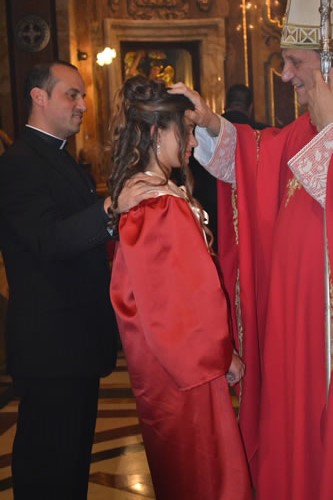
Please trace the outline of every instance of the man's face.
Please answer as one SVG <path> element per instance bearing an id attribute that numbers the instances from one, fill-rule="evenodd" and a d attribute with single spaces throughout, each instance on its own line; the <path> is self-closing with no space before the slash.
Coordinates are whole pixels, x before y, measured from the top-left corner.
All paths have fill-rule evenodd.
<path id="1" fill-rule="evenodd" d="M 83 114 L 87 109 L 84 99 L 85 95 L 85 85 L 78 71 L 73 68 L 61 65 L 54 65 L 51 70 L 52 76 L 57 80 L 53 88 L 50 96 L 46 95 L 43 111 L 43 115 L 44 121 L 47 127 L 46 131 L 58 137 L 66 139 L 80 130 Z"/>
<path id="2" fill-rule="evenodd" d="M 307 92 L 313 85 L 313 70 L 320 69 L 320 53 L 314 50 L 292 49 L 282 49 L 282 56 L 284 60 L 284 65 L 282 73 L 282 80 L 285 82 L 291 82 L 297 92 L 298 100 L 301 105 L 306 105 L 308 102 L 308 97 Z"/>

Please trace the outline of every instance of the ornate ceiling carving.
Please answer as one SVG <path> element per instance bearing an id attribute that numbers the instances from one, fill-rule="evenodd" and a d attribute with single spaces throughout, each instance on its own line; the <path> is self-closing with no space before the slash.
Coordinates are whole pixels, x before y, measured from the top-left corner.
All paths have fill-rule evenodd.
<path id="1" fill-rule="evenodd" d="M 185 19 L 189 12 L 190 4 L 188 0 L 127 0 L 127 11 L 129 16 L 133 19 L 149 20 L 150 19 Z M 119 0 L 109 0 L 112 11 L 117 12 L 119 5 Z M 197 3 L 210 3 L 210 0 L 202 0 Z"/>

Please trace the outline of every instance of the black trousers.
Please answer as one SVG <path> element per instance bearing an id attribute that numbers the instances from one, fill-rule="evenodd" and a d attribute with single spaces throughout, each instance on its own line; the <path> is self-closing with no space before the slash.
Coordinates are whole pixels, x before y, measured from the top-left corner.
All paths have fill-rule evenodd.
<path id="1" fill-rule="evenodd" d="M 50 379 L 14 379 L 14 388 L 20 400 L 16 433 L 13 446 L 12 465 L 14 500 L 85 500 L 87 496 L 91 452 L 94 435 L 97 412 L 99 382 L 97 378 Z"/>

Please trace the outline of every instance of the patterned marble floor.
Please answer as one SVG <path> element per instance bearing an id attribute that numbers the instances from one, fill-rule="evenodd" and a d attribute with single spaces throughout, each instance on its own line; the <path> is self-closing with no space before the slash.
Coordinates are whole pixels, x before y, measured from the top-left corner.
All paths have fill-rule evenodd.
<path id="1" fill-rule="evenodd" d="M 155 498 L 137 417 L 135 404 L 130 385 L 125 358 L 120 352 L 115 373 L 101 380 L 98 414 L 93 450 L 88 495 L 88 500 L 139 500 Z M 12 500 L 11 477 L 11 471 L 10 467 L 12 442 L 14 437 L 18 402 L 13 398 L 9 376 L 2 375 L 0 369 L 0 500 Z M 232 397 L 233 405 L 237 413 L 237 399 Z"/>
<path id="2" fill-rule="evenodd" d="M 120 353 L 115 373 L 102 380 L 99 402 L 99 407 L 90 473 L 90 477 L 88 497 L 89 500 L 124 500 L 155 499 L 139 427 L 133 396 L 131 390 L 125 360 Z M 17 402 L 12 396 L 10 381 L 8 377 L 0 374 L 0 500 L 12 500 L 10 460 L 11 462 L 11 448 L 15 430 L 17 410 Z"/>

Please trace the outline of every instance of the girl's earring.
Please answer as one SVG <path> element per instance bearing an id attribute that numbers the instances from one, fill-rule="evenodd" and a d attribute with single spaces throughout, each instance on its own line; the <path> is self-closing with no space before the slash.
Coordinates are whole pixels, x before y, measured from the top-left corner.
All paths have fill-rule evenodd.
<path id="1" fill-rule="evenodd" d="M 160 156 L 160 151 L 161 147 L 160 149 L 160 143 L 157 143 L 156 150 L 157 152 L 157 156 Z"/>

